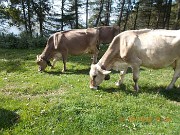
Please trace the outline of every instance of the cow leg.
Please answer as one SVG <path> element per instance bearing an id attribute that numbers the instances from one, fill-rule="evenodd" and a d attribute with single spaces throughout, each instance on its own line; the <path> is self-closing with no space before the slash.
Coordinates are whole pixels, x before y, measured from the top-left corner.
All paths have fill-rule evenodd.
<path id="1" fill-rule="evenodd" d="M 119 76 L 119 80 L 116 82 L 116 86 L 118 86 L 118 87 L 123 83 L 126 72 L 127 72 L 128 66 L 125 66 L 120 72 Z"/>
<path id="2" fill-rule="evenodd" d="M 169 90 L 173 88 L 175 84 L 175 83 L 180 76 L 180 60 L 177 60 L 175 64 L 174 73 L 173 77 L 171 82 L 166 89 Z"/>
<path id="3" fill-rule="evenodd" d="M 65 72 L 66 70 L 66 64 L 67 58 L 67 54 L 62 54 L 63 67 L 62 72 Z"/>
<path id="4" fill-rule="evenodd" d="M 133 80 L 135 84 L 134 87 L 134 88 L 138 93 L 139 88 L 138 83 L 139 75 L 139 71 L 140 67 L 138 66 L 132 66 L 133 72 Z"/>
<path id="5" fill-rule="evenodd" d="M 53 62 L 51 68 L 52 69 L 53 69 L 55 65 L 58 60 L 55 58 L 54 60 L 53 58 Z"/>

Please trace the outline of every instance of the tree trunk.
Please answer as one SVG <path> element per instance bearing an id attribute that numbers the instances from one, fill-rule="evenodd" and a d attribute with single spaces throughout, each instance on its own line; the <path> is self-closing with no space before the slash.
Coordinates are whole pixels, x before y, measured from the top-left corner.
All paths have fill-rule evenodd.
<path id="1" fill-rule="evenodd" d="M 148 19 L 148 29 L 150 26 L 150 24 L 152 12 L 152 8 L 153 0 L 151 0 L 150 3 L 150 9 Z"/>
<path id="2" fill-rule="evenodd" d="M 87 0 L 86 3 L 86 28 L 88 28 L 88 7 L 89 1 Z"/>
<path id="3" fill-rule="evenodd" d="M 136 17 L 135 15 L 134 25 L 133 29 L 135 30 L 136 29 L 136 25 L 138 17 L 139 7 L 139 1 L 137 4 Z"/>
<path id="4" fill-rule="evenodd" d="M 126 18 L 123 31 L 125 31 L 127 26 L 128 20 L 130 9 L 131 4 L 131 0 L 128 0 L 128 5 L 126 13 L 127 11 L 126 16 Z"/>
<path id="5" fill-rule="evenodd" d="M 44 18 L 42 12 L 42 4 L 40 0 L 40 6 L 39 4 L 40 9 L 38 10 L 40 10 L 40 14 L 37 16 L 39 16 L 39 20 L 40 30 L 39 28 L 40 32 L 40 36 L 43 37 L 43 26 Z"/>
<path id="6" fill-rule="evenodd" d="M 166 29 L 169 29 L 169 25 L 170 19 L 171 10 L 172 0 L 169 0 L 168 5 L 168 10 L 167 15 L 166 19 L 167 17 L 167 22 Z"/>
<path id="7" fill-rule="evenodd" d="M 30 0 L 27 0 L 27 4 L 28 10 L 27 8 L 28 12 L 28 30 L 30 31 L 28 31 L 31 37 L 32 35 L 32 28 L 31 17 L 31 13 L 30 4 Z"/>
<path id="8" fill-rule="evenodd" d="M 154 28 L 158 29 L 159 27 L 160 20 L 161 16 L 161 13 L 162 9 L 161 11 L 162 7 L 162 2 L 158 3 L 158 9 L 157 7 L 158 12 L 158 16 L 156 22 L 156 27 Z"/>
<path id="9" fill-rule="evenodd" d="M 24 0 L 21 0 L 22 7 L 23 13 L 24 22 L 25 26 L 26 33 L 28 33 L 27 22 L 26 14 L 25 9 L 25 7 Z"/>
<path id="10" fill-rule="evenodd" d="M 164 29 L 166 25 L 167 20 L 166 16 L 167 18 L 168 6 L 168 0 L 166 0 L 165 5 L 165 7 L 163 17 L 163 29 Z"/>
<path id="11" fill-rule="evenodd" d="M 103 8 L 103 6 L 104 0 L 100 0 L 100 6 L 99 11 L 95 25 L 96 28 L 98 26 L 101 15 Z"/>
<path id="12" fill-rule="evenodd" d="M 106 26 L 109 26 L 110 17 L 111 9 L 111 5 L 112 1 L 110 0 L 107 1 L 106 10 L 105 23 Z"/>
<path id="13" fill-rule="evenodd" d="M 122 0 L 121 2 L 121 6 L 119 18 L 118 24 L 120 27 L 121 24 L 122 16 L 124 9 L 125 0 Z"/>
<path id="14" fill-rule="evenodd" d="M 175 28 L 175 29 L 179 29 L 178 28 L 180 17 L 180 0 L 177 1 L 178 5 L 178 9 L 176 17 Z"/>
<path id="15" fill-rule="evenodd" d="M 61 31 L 63 31 L 64 23 L 63 25 L 64 19 L 64 4 L 65 0 L 62 0 L 61 7 Z"/>
<path id="16" fill-rule="evenodd" d="M 75 28 L 78 29 L 78 0 L 75 0 Z"/>

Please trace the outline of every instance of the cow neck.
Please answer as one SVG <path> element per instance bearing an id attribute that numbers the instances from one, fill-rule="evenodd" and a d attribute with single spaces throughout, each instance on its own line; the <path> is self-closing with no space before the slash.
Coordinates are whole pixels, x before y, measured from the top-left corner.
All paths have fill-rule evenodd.
<path id="1" fill-rule="evenodd" d="M 47 56 L 51 56 L 45 53 L 48 51 L 44 52 L 43 51 L 41 58 L 46 62 L 48 66 L 52 66 L 50 61 L 50 57 Z"/>
<path id="2" fill-rule="evenodd" d="M 51 54 L 52 50 L 50 46 L 48 45 L 46 45 L 46 46 L 42 54 L 41 53 L 41 58 L 46 61 L 49 61 L 50 57 L 51 59 Z"/>
<path id="3" fill-rule="evenodd" d="M 112 64 L 116 61 L 114 61 L 116 56 L 117 58 L 118 55 L 118 49 L 115 50 L 115 48 L 114 50 L 112 46 L 109 46 L 109 47 L 105 53 L 100 60 L 99 59 L 98 65 L 101 66 L 102 69 L 106 70 L 110 70 L 112 68 Z"/>
<path id="4" fill-rule="evenodd" d="M 105 62 L 99 61 L 98 64 L 101 68 L 101 69 L 106 70 L 110 70 L 111 69 L 111 65 L 113 63 L 109 61 L 110 62 L 106 61 Z"/>
<path id="5" fill-rule="evenodd" d="M 111 68 L 111 66 L 113 62 L 112 56 L 111 56 L 109 52 L 109 54 L 105 53 L 101 59 L 99 60 L 98 65 L 104 70 L 110 70 Z"/>

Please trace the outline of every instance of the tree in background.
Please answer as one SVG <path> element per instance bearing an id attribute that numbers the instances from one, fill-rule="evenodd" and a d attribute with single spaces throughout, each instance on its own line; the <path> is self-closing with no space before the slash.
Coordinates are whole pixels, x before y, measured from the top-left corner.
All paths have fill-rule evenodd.
<path id="1" fill-rule="evenodd" d="M 88 12 L 89 8 L 88 10 L 89 4 L 89 0 L 86 0 L 86 28 L 88 28 Z"/>
<path id="2" fill-rule="evenodd" d="M 177 0 L 177 10 L 175 24 L 174 29 L 180 29 L 180 0 Z"/>
<path id="3" fill-rule="evenodd" d="M 39 32 L 42 37 L 43 35 L 43 24 L 45 20 L 45 18 L 48 13 L 50 9 L 49 3 L 47 1 L 49 0 L 14 0 L 10 0 L 11 3 L 3 10 L 4 14 L 5 15 L 9 17 L 12 21 L 13 25 L 21 25 L 23 24 L 25 28 L 26 33 L 28 33 L 31 37 L 33 32 L 33 27 L 35 24 L 36 20 L 38 21 L 39 25 Z"/>
<path id="4" fill-rule="evenodd" d="M 61 0 L 57 5 L 58 9 L 54 10 L 54 4 L 49 2 L 49 0 L 9 0 L 12 2 L 6 7 L 0 4 L 0 17 L 6 18 L 10 20 L 9 23 L 17 26 L 24 25 L 26 33 L 29 33 L 31 36 L 38 29 L 41 36 L 48 35 L 57 31 L 69 29 L 93 27 L 104 25 L 106 26 L 115 24 L 120 26 L 121 31 L 132 29 L 148 28 L 159 29 L 157 28 L 174 29 L 178 29 L 180 22 L 180 1 L 178 0 L 174 1 L 170 0 L 97 0 L 85 0 L 87 1 L 79 0 Z M 38 27 L 36 26 L 38 23 Z"/>
<path id="5" fill-rule="evenodd" d="M 37 19 L 39 23 L 39 32 L 42 37 L 43 35 L 43 24 L 45 21 L 46 15 L 48 15 L 50 10 L 50 6 L 49 5 L 48 0 L 35 0 L 33 1 L 32 2 L 32 7 L 36 15 Z"/>

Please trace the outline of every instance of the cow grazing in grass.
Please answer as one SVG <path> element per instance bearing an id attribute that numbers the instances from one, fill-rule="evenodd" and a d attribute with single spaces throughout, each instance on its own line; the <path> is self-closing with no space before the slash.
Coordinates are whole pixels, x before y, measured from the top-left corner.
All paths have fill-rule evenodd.
<path id="1" fill-rule="evenodd" d="M 41 55 L 37 55 L 37 63 L 39 66 L 39 71 L 44 71 L 47 66 L 48 65 L 52 67 L 53 68 L 54 67 L 56 62 L 61 58 L 62 58 L 64 66 L 63 71 L 62 69 L 63 73 L 66 69 L 66 65 L 67 55 L 69 54 L 74 55 L 78 55 L 83 53 L 86 52 L 93 54 L 93 63 L 97 63 L 97 59 L 99 51 L 99 47 L 100 43 L 109 43 L 112 41 L 113 37 L 117 35 L 119 32 L 119 26 L 100 26 L 102 27 L 83 29 L 79 29 L 66 31 L 62 32 L 58 32 L 53 35 L 49 38 L 46 46 L 44 50 Z M 51 66 L 50 59 L 53 59 L 53 63 Z"/>
<path id="2" fill-rule="evenodd" d="M 52 67 L 54 67 L 55 62 L 61 58 L 62 58 L 64 67 L 63 68 L 62 72 L 64 72 L 66 69 L 66 63 L 68 54 L 73 55 L 79 55 L 87 52 L 88 53 L 93 54 L 93 62 L 91 63 L 97 63 L 97 58 L 99 50 L 98 49 L 98 42 L 99 44 L 98 38 L 99 32 L 97 29 L 91 28 L 87 28 L 89 29 L 79 29 L 66 31 L 62 32 L 58 32 L 54 34 L 48 39 L 47 44 L 41 55 L 37 55 L 37 63 L 39 66 L 39 71 L 44 71 L 47 66 L 48 65 Z M 51 65 L 50 60 L 51 59 L 53 59 L 53 65 Z"/>
<path id="3" fill-rule="evenodd" d="M 137 92 L 139 88 L 138 86 L 138 82 L 140 66 L 148 67 L 149 68 L 158 69 L 163 68 L 168 66 L 172 66 L 174 70 L 174 74 L 172 80 L 166 89 L 170 89 L 174 87 L 176 81 L 180 76 L 180 30 L 154 30 L 144 29 L 142 30 L 131 30 L 123 32 L 116 36 L 111 43 L 109 47 L 97 64 L 91 65 L 90 74 L 90 88 L 97 89 L 97 86 L 104 80 L 105 76 L 109 74 L 113 68 L 120 70 L 120 78 L 117 83 L 118 86 L 123 82 L 124 76 L 128 67 L 131 66 L 133 73 L 133 80 L 135 84 L 134 87 Z"/>

